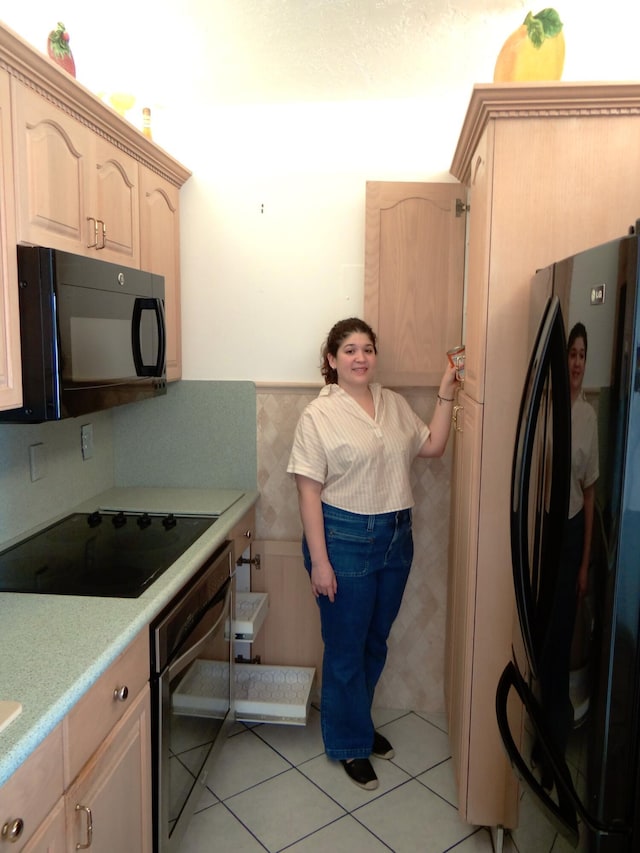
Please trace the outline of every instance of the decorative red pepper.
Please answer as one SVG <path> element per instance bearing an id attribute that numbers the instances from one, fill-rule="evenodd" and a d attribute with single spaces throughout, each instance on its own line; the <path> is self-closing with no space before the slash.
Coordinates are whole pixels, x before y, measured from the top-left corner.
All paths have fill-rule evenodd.
<path id="1" fill-rule="evenodd" d="M 51 31 L 48 37 L 47 48 L 49 57 L 75 78 L 76 72 L 74 60 L 69 45 L 69 35 L 63 23 L 58 22 L 56 29 Z"/>

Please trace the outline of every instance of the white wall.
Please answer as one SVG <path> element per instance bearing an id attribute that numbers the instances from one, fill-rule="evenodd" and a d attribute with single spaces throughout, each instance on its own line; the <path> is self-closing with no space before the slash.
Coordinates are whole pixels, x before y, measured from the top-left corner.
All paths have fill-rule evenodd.
<path id="1" fill-rule="evenodd" d="M 140 3 L 111 0 L 104 16 L 96 16 L 94 6 L 75 0 L 59 0 L 54 11 L 46 0 L 6 4 L 1 19 L 34 45 L 44 50 L 48 30 L 62 19 L 70 32 L 79 80 L 96 93 L 126 88 L 139 98 L 129 117 L 137 123 L 141 106 L 151 105 L 154 139 L 194 172 L 183 191 L 182 228 L 184 378 L 318 381 L 318 348 L 328 328 L 337 318 L 362 311 L 365 180 L 451 180 L 448 170 L 474 82 L 491 82 L 496 55 L 507 35 L 521 23 L 530 5 L 519 0 L 346 0 L 157 0 Z M 609 0 L 606 17 L 587 14 L 582 0 L 557 0 L 568 44 L 564 80 L 629 79 L 638 76 L 637 45 L 640 4 Z"/>

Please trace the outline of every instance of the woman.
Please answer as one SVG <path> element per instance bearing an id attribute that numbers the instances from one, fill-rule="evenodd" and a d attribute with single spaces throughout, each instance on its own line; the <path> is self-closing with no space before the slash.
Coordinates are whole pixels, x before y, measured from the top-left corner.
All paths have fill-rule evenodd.
<path id="1" fill-rule="evenodd" d="M 579 597 L 583 597 L 587 591 L 595 501 L 595 485 L 599 474 L 597 425 L 595 411 L 585 398 L 582 388 L 587 358 L 587 332 L 583 323 L 576 323 L 570 333 L 567 346 L 571 401 L 572 439 L 569 527 L 578 526 L 582 528 L 575 554 L 578 570 L 576 584 L 576 591 Z"/>
<path id="2" fill-rule="evenodd" d="M 322 733 L 327 756 L 341 761 L 349 778 L 363 789 L 374 790 L 379 783 L 368 757 L 392 758 L 394 753 L 388 741 L 374 730 L 371 714 L 372 698 L 386 659 L 388 634 L 398 612 L 413 557 L 410 469 L 414 457 L 441 457 L 449 436 L 454 391 L 457 381 L 454 367 L 447 368 L 441 381 L 436 408 L 429 427 L 418 418 L 403 397 L 372 382 L 376 364 L 376 336 L 368 324 L 356 317 L 340 321 L 332 328 L 323 347 L 321 371 L 326 383 L 319 396 L 306 407 L 297 426 L 287 472 L 295 474 L 303 532 L 303 554 L 313 593 L 319 603 L 324 647 L 321 712 Z"/>
<path id="3" fill-rule="evenodd" d="M 597 423 L 595 411 L 587 401 L 582 389 L 587 357 L 587 332 L 583 323 L 576 323 L 570 332 L 567 344 L 567 352 L 571 405 L 571 470 L 569 511 L 560 552 L 559 570 L 541 658 L 540 675 L 541 700 L 557 747 L 564 755 L 574 718 L 574 711 L 570 698 L 570 661 L 572 640 L 579 601 L 587 592 L 595 502 L 595 484 L 599 475 Z M 542 764 L 541 781 L 544 787 L 551 789 L 552 778 L 538 750 L 534 749 L 533 760 Z"/>

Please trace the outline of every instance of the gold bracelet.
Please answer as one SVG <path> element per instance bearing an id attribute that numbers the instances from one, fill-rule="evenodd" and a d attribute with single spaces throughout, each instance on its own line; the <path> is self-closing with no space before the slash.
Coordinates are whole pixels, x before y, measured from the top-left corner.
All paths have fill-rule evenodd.
<path id="1" fill-rule="evenodd" d="M 453 402 L 455 398 L 445 398 L 443 397 L 439 394 L 437 394 L 437 399 L 442 402 Z"/>

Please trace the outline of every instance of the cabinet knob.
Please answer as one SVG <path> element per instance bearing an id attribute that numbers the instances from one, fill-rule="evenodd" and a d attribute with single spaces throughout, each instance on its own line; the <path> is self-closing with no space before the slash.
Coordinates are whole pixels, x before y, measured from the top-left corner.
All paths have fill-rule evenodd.
<path id="1" fill-rule="evenodd" d="M 123 702 L 127 700 L 129 691 L 127 685 L 122 685 L 124 686 L 118 687 L 114 690 L 114 700 L 117 701 Z"/>
<path id="2" fill-rule="evenodd" d="M 252 536 L 252 531 L 253 530 L 249 529 L 245 531 L 244 536 L 245 538 L 250 539 Z"/>
<path id="3" fill-rule="evenodd" d="M 19 840 L 24 830 L 24 821 L 20 818 L 5 822 L 0 832 L 0 837 L 3 841 L 5 840 L 13 843 Z"/>

